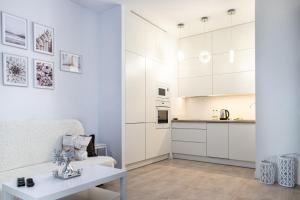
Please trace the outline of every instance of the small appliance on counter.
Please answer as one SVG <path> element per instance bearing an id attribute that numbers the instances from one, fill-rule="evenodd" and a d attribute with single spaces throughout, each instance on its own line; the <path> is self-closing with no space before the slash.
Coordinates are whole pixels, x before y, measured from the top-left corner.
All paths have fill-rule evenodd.
<path id="1" fill-rule="evenodd" d="M 225 109 L 221 109 L 220 112 L 220 120 L 229 120 L 230 115 L 229 111 Z"/>

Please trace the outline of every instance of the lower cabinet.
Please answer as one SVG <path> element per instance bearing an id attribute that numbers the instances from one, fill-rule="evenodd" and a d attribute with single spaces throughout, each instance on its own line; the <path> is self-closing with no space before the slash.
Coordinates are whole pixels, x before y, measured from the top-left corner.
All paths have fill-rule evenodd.
<path id="1" fill-rule="evenodd" d="M 155 123 L 146 123 L 146 159 L 148 159 L 156 157 L 163 155 L 170 154 L 171 138 L 170 130 L 168 129 L 157 129 Z"/>
<path id="2" fill-rule="evenodd" d="M 235 124 L 231 123 L 230 125 L 229 123 L 229 159 L 236 160 L 255 162 L 256 156 L 256 137 L 255 124 Z"/>
<path id="3" fill-rule="evenodd" d="M 228 123 L 208 123 L 207 126 L 207 156 L 211 157 L 220 158 L 229 158 L 228 148 L 229 142 L 228 144 L 229 139 L 228 128 Z"/>
<path id="4" fill-rule="evenodd" d="M 181 141 L 172 141 L 172 152 L 174 153 L 190 155 L 201 156 L 206 156 L 206 144 L 204 143 L 185 142 Z"/>
<path id="5" fill-rule="evenodd" d="M 256 159 L 256 142 L 255 123 L 241 123 L 219 122 L 201 122 L 197 123 L 193 122 L 192 123 L 186 122 L 178 122 L 172 124 L 172 153 L 177 154 L 189 155 L 202 157 L 208 157 L 218 163 L 220 159 L 229 160 L 228 162 L 238 163 L 237 165 L 253 167 L 252 166 Z M 240 165 L 243 160 L 245 165 Z M 200 158 L 205 159 L 207 158 Z"/>
<path id="6" fill-rule="evenodd" d="M 125 156 L 126 164 L 129 164 L 145 160 L 145 142 L 146 138 L 145 133 L 146 124 L 144 123 L 141 123 L 137 124 L 126 124 L 125 141 Z"/>

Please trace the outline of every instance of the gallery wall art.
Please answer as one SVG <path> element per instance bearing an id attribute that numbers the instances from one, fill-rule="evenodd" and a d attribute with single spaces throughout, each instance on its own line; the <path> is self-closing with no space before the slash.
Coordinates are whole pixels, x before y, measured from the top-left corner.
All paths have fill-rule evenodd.
<path id="1" fill-rule="evenodd" d="M 50 27 L 35 23 L 33 23 L 33 47 L 34 51 L 50 55 L 54 55 L 54 29 Z"/>
<path id="2" fill-rule="evenodd" d="M 27 87 L 28 85 L 28 58 L 24 56 L 21 56 L 10 54 L 3 53 L 3 81 L 4 85 L 18 86 Z"/>
<path id="3" fill-rule="evenodd" d="M 1 20 L 2 18 L 1 30 L 2 44 L 25 49 L 28 49 L 28 41 L 30 41 L 28 37 L 28 23 L 27 19 L 10 14 L 5 12 L 1 12 Z M 3 85 L 28 87 L 29 74 L 28 63 L 28 58 L 24 56 L 21 56 L 8 53 L 3 53 L 3 60 L 2 64 L 3 72 Z M 33 28 L 32 40 L 33 42 L 33 51 L 53 56 L 54 54 L 54 28 L 33 22 L 32 24 Z M 37 59 L 33 59 L 33 83 L 35 88 L 54 89 L 55 84 L 54 77 L 54 62 L 44 61 Z M 69 51 L 60 51 L 60 67 L 61 71 L 77 73 L 82 73 L 82 56 L 78 54 L 67 52 Z"/>
<path id="4" fill-rule="evenodd" d="M 54 63 L 40 60 L 34 60 L 34 87 L 38 88 L 47 89 L 54 89 Z"/>
<path id="5" fill-rule="evenodd" d="M 78 73 L 81 73 L 82 71 L 82 57 L 79 55 L 63 51 L 61 51 L 61 65 L 60 69 L 63 71 Z"/>
<path id="6" fill-rule="evenodd" d="M 2 44 L 16 47 L 26 49 L 28 48 L 28 39 L 27 24 L 27 20 L 23 18 L 19 17 L 3 12 L 2 13 Z"/>

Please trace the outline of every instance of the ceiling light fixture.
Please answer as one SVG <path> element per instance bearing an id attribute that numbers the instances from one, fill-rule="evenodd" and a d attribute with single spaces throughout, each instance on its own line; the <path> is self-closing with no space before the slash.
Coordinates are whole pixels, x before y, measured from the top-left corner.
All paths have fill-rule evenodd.
<path id="1" fill-rule="evenodd" d="M 177 52 L 178 60 L 180 62 L 181 62 L 185 59 L 184 52 L 180 50 Z M 179 39 L 181 36 L 181 32 L 185 25 L 184 23 L 180 23 L 176 25 L 178 26 L 177 27 L 179 31 Z"/>
<path id="2" fill-rule="evenodd" d="M 229 51 L 229 61 L 230 63 L 234 63 L 235 61 L 235 52 L 232 46 L 233 39 L 232 32 L 232 25 L 233 27 L 232 19 L 233 15 L 237 12 L 236 11 L 235 9 L 229 9 L 227 12 L 227 13 L 230 17 L 230 39 L 231 49 Z"/>
<path id="3" fill-rule="evenodd" d="M 201 52 L 200 51 L 199 58 L 200 62 L 204 64 L 206 64 L 210 62 L 211 60 L 211 53 L 209 51 L 205 50 Z M 203 33 L 207 32 L 206 31 L 206 23 L 207 23 L 209 18 L 206 16 L 205 16 L 201 18 L 201 20 L 203 24 Z"/>

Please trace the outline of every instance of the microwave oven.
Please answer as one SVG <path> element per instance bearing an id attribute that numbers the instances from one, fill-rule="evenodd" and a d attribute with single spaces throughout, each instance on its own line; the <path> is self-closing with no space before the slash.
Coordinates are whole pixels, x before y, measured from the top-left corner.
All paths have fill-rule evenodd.
<path id="1" fill-rule="evenodd" d="M 159 85 L 157 88 L 157 98 L 160 99 L 169 99 L 169 87 L 165 85 Z"/>

